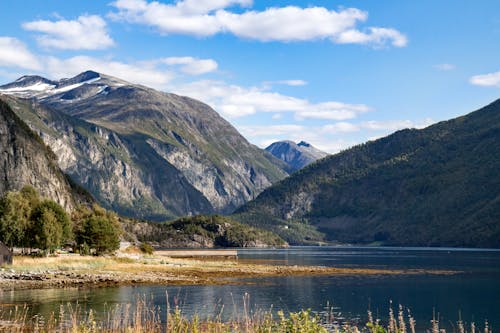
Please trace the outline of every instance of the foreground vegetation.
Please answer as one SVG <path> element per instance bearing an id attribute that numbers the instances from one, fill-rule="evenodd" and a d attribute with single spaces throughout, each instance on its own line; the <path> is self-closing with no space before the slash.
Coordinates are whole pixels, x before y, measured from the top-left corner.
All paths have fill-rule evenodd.
<path id="1" fill-rule="evenodd" d="M 52 200 L 40 197 L 39 193 L 31 186 L 25 186 L 19 191 L 9 191 L 0 200 L 0 241 L 12 248 L 16 247 L 42 250 L 42 253 L 52 253 L 57 249 L 67 245 L 77 249 L 79 253 L 88 254 L 92 253 L 101 254 L 112 252 L 119 248 L 119 238 L 121 234 L 121 228 L 117 215 L 96 205 L 91 208 L 80 205 L 70 216 L 59 204 Z"/>
<path id="2" fill-rule="evenodd" d="M 373 319 L 372 313 L 368 311 L 367 321 L 365 325 L 360 325 L 346 320 L 338 321 L 331 309 L 320 315 L 307 310 L 285 314 L 282 310 L 275 313 L 271 311 L 253 313 L 247 308 L 248 299 L 246 295 L 242 314 L 231 320 L 222 321 L 222 312 L 214 318 L 202 319 L 196 316 L 190 318 L 184 315 L 178 307 L 171 309 L 167 300 L 167 309 L 163 314 L 160 308 L 143 299 L 136 300 L 135 306 L 119 304 L 112 308 L 104 315 L 69 304 L 61 306 L 58 312 L 54 312 L 47 318 L 38 315 L 30 316 L 28 306 L 19 307 L 9 310 L 0 309 L 0 328 L 2 332 L 18 333 L 23 332 L 95 333 L 99 332 L 116 333 L 126 332 L 143 333 L 188 333 L 237 333 L 326 333 L 330 332 L 343 333 L 413 333 L 417 332 L 416 323 L 409 310 L 404 309 L 400 304 L 396 315 L 390 305 L 387 323 L 382 323 L 380 319 Z M 453 328 L 453 332 L 466 333 L 492 333 L 486 320 L 481 330 L 473 321 L 467 325 L 460 318 Z M 439 321 L 434 315 L 429 328 L 425 331 L 435 333 L 446 333 L 446 329 L 440 326 Z"/>

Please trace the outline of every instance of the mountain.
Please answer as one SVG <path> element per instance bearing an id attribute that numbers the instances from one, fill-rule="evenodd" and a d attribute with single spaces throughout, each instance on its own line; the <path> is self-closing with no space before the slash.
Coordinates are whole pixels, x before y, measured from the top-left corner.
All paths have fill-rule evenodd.
<path id="1" fill-rule="evenodd" d="M 185 215 L 216 213 L 228 213 L 256 196 L 264 189 L 287 175 L 284 163 L 266 152 L 249 143 L 226 121 L 207 105 L 190 98 L 162 92 L 103 74 L 87 71 L 72 78 L 55 81 L 36 76 L 24 76 L 9 84 L 0 86 L 0 92 L 18 115 L 32 128 L 57 155 L 59 166 L 76 181 L 91 192 L 100 204 L 121 214 L 137 218 L 163 220 Z"/>
<path id="2" fill-rule="evenodd" d="M 73 184 L 62 172 L 57 165 L 57 161 L 55 155 L 44 143 L 39 136 L 30 129 L 12 110 L 7 103 L 0 100 L 0 176 L 2 180 L 0 184 L 0 198 L 8 191 L 18 191 L 26 185 L 30 185 L 37 189 L 41 195 L 54 200 L 67 209 L 73 209 L 76 204 L 88 202 L 92 200 L 86 193 Z"/>
<path id="3" fill-rule="evenodd" d="M 237 219 L 272 229 L 286 236 L 291 234 L 290 227 L 312 228 L 322 232 L 328 240 L 353 243 L 377 243 L 389 245 L 500 247 L 500 99 L 483 108 L 461 117 L 435 124 L 422 130 L 408 129 L 400 131 L 381 139 L 357 146 L 314 163 L 264 191 L 253 201 L 240 208 L 235 215 Z M 305 234 L 295 231 L 293 242 L 305 241 Z"/>
<path id="4" fill-rule="evenodd" d="M 264 149 L 269 152 L 274 156 L 282 160 L 289 165 L 291 171 L 296 171 L 315 161 L 328 155 L 328 154 L 314 147 L 309 143 L 302 141 L 297 144 L 293 141 L 286 140 L 275 142 Z"/>

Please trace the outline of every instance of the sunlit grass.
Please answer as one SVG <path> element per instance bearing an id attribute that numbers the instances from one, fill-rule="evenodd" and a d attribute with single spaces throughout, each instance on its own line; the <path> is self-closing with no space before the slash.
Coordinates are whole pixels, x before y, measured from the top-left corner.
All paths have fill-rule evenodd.
<path id="1" fill-rule="evenodd" d="M 197 316 L 186 317 L 178 307 L 170 308 L 167 301 L 167 311 L 162 313 L 161 309 L 143 298 L 137 300 L 133 306 L 129 304 L 119 304 L 108 309 L 105 314 L 97 314 L 92 310 L 85 310 L 78 306 L 66 305 L 61 305 L 59 311 L 53 312 L 47 317 L 29 315 L 29 306 L 23 306 L 12 309 L 5 309 L 0 306 L 0 331 L 16 333 L 27 332 L 94 333 L 98 332 L 117 333 L 121 332 L 148 333 L 227 333 L 237 332 L 246 333 L 356 333 L 360 332 L 373 333 L 417 333 L 416 322 L 409 310 L 400 305 L 396 314 L 389 306 L 389 319 L 384 323 L 374 318 L 369 310 L 365 323 L 359 324 L 345 319 L 338 322 L 332 312 L 326 312 L 320 315 L 309 310 L 303 310 L 286 314 L 282 311 L 264 311 L 250 312 L 248 308 L 248 299 L 246 294 L 244 301 L 242 315 L 226 321 L 222 321 L 222 312 L 213 318 L 201 319 Z M 453 328 L 453 332 L 464 333 L 492 333 L 487 321 L 480 330 L 474 323 L 466 324 L 459 319 Z M 429 322 L 431 326 L 424 331 L 435 333 L 446 333 L 445 329 L 441 327 L 438 319 L 434 316 Z"/>
<path id="2" fill-rule="evenodd" d="M 13 260 L 13 265 L 9 268 L 20 272 L 38 272 L 54 270 L 68 271 L 75 270 L 92 270 L 104 267 L 110 264 L 115 259 L 101 257 L 85 256 L 52 257 L 43 257 L 15 256 Z"/>

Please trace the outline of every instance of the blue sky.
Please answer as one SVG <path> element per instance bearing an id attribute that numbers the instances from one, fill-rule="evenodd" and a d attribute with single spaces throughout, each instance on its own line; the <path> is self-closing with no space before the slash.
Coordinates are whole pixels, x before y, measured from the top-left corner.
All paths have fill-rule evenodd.
<path id="1" fill-rule="evenodd" d="M 276 140 L 289 139 L 296 141 L 305 140 L 326 151 L 333 153 L 352 145 L 383 136 L 401 128 L 423 126 L 470 112 L 500 97 L 500 1 L 427 0 L 411 1 L 337 1 L 185 0 L 173 1 L 121 0 L 115 1 L 5 0 L 0 2 L 0 84 L 6 83 L 26 74 L 36 74 L 55 79 L 72 76 L 88 68 L 161 90 L 190 96 L 208 103 L 253 143 L 263 147 Z"/>

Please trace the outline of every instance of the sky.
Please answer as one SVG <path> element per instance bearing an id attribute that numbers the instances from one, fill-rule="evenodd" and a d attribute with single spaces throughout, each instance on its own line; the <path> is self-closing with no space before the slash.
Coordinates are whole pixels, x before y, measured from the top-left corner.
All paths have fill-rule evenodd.
<path id="1" fill-rule="evenodd" d="M 115 1 L 59 0 L 1 0 L 0 5 L 0 84 L 11 82 L 23 75 L 34 74 L 53 79 L 70 77 L 86 70 L 93 70 L 164 91 L 190 96 L 210 105 L 254 144 L 264 147 L 277 140 L 306 141 L 327 152 L 334 153 L 354 145 L 381 137 L 403 128 L 420 128 L 476 110 L 500 97 L 500 0 L 420 0 L 416 1 L 384 0 L 343 0 L 270 1 L 254 0 L 119 0 Z"/>

